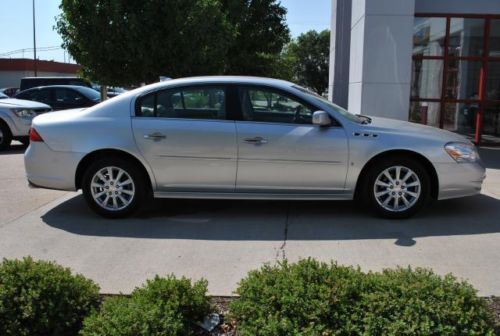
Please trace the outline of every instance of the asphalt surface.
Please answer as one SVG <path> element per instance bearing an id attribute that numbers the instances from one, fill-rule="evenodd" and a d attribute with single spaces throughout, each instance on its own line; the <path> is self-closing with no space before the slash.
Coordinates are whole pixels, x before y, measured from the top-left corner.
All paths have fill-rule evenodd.
<path id="1" fill-rule="evenodd" d="M 267 262 L 273 263 L 284 258 L 294 261 L 311 256 L 324 261 L 335 260 L 341 264 L 358 265 L 364 270 L 378 270 L 395 266 L 429 267 L 441 274 L 452 273 L 471 282 L 483 295 L 500 295 L 500 149 L 482 149 L 482 156 L 488 168 L 488 175 L 483 194 L 473 197 L 439 202 L 410 220 L 392 221 L 375 218 L 352 202 L 300 202 L 185 200 L 156 200 L 135 216 L 124 220 L 105 220 L 91 213 L 80 194 L 28 188 L 24 175 L 22 147 L 16 146 L 12 151 L 0 153 L 0 258 L 19 258 L 30 255 L 38 259 L 53 260 L 93 279 L 100 285 L 103 293 L 128 293 L 156 274 L 165 275 L 170 273 L 195 279 L 208 278 L 210 293 L 214 295 L 231 295 L 242 277 L 249 271 Z"/>

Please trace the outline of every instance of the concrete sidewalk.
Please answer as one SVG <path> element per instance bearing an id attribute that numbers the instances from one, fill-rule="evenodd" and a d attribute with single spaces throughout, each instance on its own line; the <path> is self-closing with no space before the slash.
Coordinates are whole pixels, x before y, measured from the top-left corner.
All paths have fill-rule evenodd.
<path id="1" fill-rule="evenodd" d="M 294 202 L 159 200 L 133 218 L 115 221 L 101 219 L 88 210 L 81 194 L 28 190 L 22 174 L 17 174 L 22 167 L 22 155 L 15 153 L 0 156 L 0 181 L 4 194 L 16 193 L 16 199 L 0 197 L 0 209 L 5 209 L 6 203 L 12 210 L 7 216 L 0 214 L 0 257 L 17 258 L 30 255 L 36 258 L 56 261 L 97 281 L 105 293 L 129 292 L 148 278 L 171 273 L 197 279 L 202 277 L 208 279 L 210 293 L 216 295 L 231 295 L 240 279 L 250 270 L 257 268 L 266 262 L 275 262 L 285 257 L 292 261 L 311 256 L 327 261 L 336 259 L 340 264 L 359 265 L 365 270 L 379 270 L 383 268 L 407 265 L 429 267 L 442 274 L 450 272 L 469 281 L 484 295 L 500 295 L 500 149 L 484 149 L 482 156 L 488 167 L 488 175 L 483 194 L 475 197 L 438 202 L 415 218 L 403 221 L 390 221 L 376 218 L 360 209 L 352 202 Z"/>

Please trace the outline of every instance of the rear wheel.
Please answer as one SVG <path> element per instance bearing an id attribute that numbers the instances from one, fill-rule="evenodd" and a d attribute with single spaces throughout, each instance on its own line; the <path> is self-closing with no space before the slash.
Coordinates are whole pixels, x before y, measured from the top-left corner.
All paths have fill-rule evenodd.
<path id="1" fill-rule="evenodd" d="M 140 170 L 133 164 L 121 158 L 106 158 L 97 161 L 90 165 L 84 175 L 82 186 L 84 196 L 89 206 L 101 216 L 109 218 L 119 218 L 127 216 L 131 214 L 138 209 L 143 202 L 147 194 L 146 184 Z"/>
<path id="2" fill-rule="evenodd" d="M 425 168 L 418 161 L 408 158 L 393 158 L 378 162 L 371 167 L 364 187 L 362 191 L 368 204 L 377 212 L 384 217 L 389 218 L 406 218 L 412 216 L 424 206 L 430 200 L 430 180 L 429 175 Z"/>
<path id="3" fill-rule="evenodd" d="M 12 135 L 10 130 L 8 126 L 1 120 L 0 121 L 0 150 L 5 150 L 9 148 L 12 140 Z"/>

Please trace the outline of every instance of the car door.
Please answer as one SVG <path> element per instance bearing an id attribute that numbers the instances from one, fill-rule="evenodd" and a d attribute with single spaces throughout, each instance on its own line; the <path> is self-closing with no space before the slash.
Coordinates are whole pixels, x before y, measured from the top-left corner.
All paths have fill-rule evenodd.
<path id="1" fill-rule="evenodd" d="M 241 109 L 241 120 L 236 122 L 238 147 L 239 149 L 236 191 L 241 192 L 309 193 L 340 193 L 344 192 L 348 161 L 348 148 L 347 139 L 344 129 L 337 123 L 327 127 L 312 125 L 312 113 L 316 109 L 289 93 L 272 88 L 247 86 L 239 88 L 238 93 Z"/>
<path id="2" fill-rule="evenodd" d="M 234 192 L 236 176 L 237 160 L 237 149 L 235 123 L 227 116 L 231 113 L 226 108 L 226 86 L 198 85 L 194 86 L 166 89 L 151 93 L 138 99 L 136 105 L 136 116 L 132 118 L 132 126 L 136 142 L 142 154 L 151 166 L 156 178 L 158 190 L 163 191 L 191 191 Z"/>

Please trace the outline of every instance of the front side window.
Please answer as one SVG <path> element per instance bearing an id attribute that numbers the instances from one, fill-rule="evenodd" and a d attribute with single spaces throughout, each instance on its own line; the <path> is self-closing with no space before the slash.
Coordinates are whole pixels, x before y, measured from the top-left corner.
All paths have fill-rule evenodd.
<path id="1" fill-rule="evenodd" d="M 55 100 L 59 103 L 67 104 L 68 105 L 78 105 L 83 99 L 83 97 L 78 93 L 72 90 L 68 89 L 55 89 Z"/>
<path id="2" fill-rule="evenodd" d="M 139 102 L 137 112 L 137 116 L 149 117 L 172 118 L 197 119 L 226 119 L 225 98 L 225 89 L 221 87 L 208 86 L 206 87 L 186 87 L 169 89 L 156 92 L 142 97 Z"/>
<path id="3" fill-rule="evenodd" d="M 50 94 L 49 90 L 40 89 L 36 89 L 34 90 L 25 92 L 17 97 L 18 98 L 22 99 L 35 101 L 47 104 L 50 104 Z"/>
<path id="4" fill-rule="evenodd" d="M 259 88 L 242 88 L 239 91 L 243 120 L 252 121 L 286 123 L 294 123 L 311 124 L 313 110 L 296 99 L 284 94 L 271 89 Z"/>

